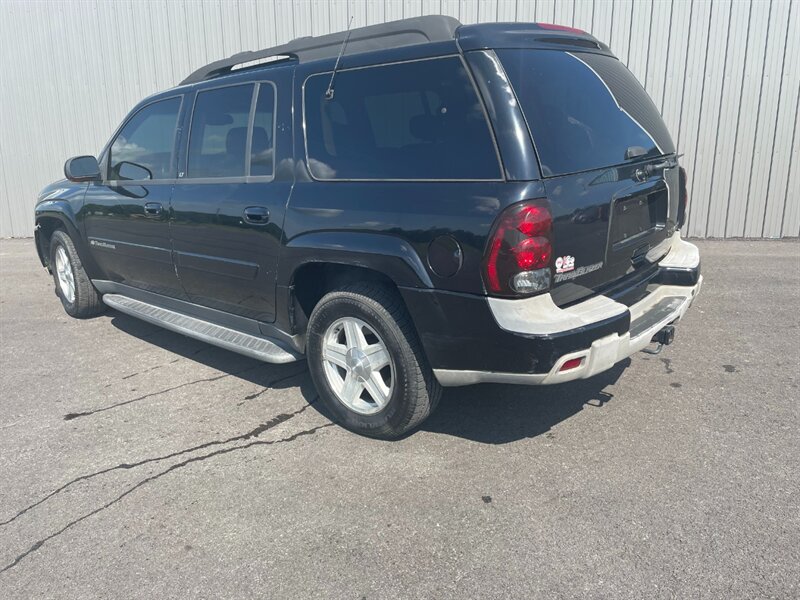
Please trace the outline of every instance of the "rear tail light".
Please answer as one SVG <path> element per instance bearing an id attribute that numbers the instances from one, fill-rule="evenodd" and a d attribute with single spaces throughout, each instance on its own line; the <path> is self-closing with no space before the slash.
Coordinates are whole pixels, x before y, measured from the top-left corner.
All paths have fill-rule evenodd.
<path id="1" fill-rule="evenodd" d="M 552 218 L 546 200 L 537 200 L 518 203 L 506 209 L 498 218 L 491 234 L 485 258 L 485 281 L 488 292 L 495 295 L 512 296 L 529 295 L 549 290 L 551 282 L 552 241 Z"/>
<path id="2" fill-rule="evenodd" d="M 677 218 L 677 228 L 679 229 L 684 225 L 688 211 L 689 200 L 687 186 L 687 172 L 683 167 L 679 167 L 679 181 L 680 191 Z"/>

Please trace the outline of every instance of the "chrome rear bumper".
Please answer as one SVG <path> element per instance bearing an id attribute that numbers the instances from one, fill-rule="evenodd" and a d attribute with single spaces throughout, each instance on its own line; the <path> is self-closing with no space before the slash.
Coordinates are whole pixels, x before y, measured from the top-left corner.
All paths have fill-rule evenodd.
<path id="1" fill-rule="evenodd" d="M 516 333 L 531 335 L 551 335 L 582 327 L 588 327 L 626 312 L 630 312 L 630 328 L 623 334 L 616 333 L 594 340 L 589 347 L 560 356 L 548 373 L 522 373 L 434 369 L 434 374 L 443 386 L 457 386 L 488 382 L 536 385 L 556 384 L 590 377 L 609 369 L 617 363 L 648 346 L 654 335 L 667 325 L 675 323 L 682 318 L 701 289 L 703 278 L 699 276 L 695 285 L 660 285 L 638 302 L 628 307 L 604 296 L 599 296 L 565 309 L 557 307 L 548 294 L 522 300 L 488 299 L 493 315 L 501 328 Z M 674 271 L 699 269 L 699 253 L 696 247 L 676 235 L 670 251 L 658 265 L 663 269 Z M 580 358 L 580 364 L 562 371 L 563 364 Z"/>

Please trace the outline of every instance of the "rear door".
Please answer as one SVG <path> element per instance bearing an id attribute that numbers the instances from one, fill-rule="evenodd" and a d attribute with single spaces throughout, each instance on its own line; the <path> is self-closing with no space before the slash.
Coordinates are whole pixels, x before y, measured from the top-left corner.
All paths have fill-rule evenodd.
<path id="1" fill-rule="evenodd" d="M 183 96 L 178 95 L 150 102 L 130 115 L 111 143 L 102 160 L 103 181 L 91 183 L 88 187 L 83 211 L 85 231 L 91 253 L 107 278 L 115 282 L 174 297 L 184 296 L 173 265 L 168 222 L 170 198 L 176 175 L 176 149 L 179 139 L 178 125 Z"/>
<path id="2" fill-rule="evenodd" d="M 257 82 L 249 82 L 199 90 L 196 95 L 189 127 L 188 142 L 183 146 L 181 172 L 172 197 L 171 233 L 177 271 L 190 300 L 197 304 L 265 322 L 274 321 L 276 272 L 281 242 L 283 217 L 292 184 L 291 168 L 276 174 L 275 149 L 279 148 L 291 156 L 291 102 L 277 102 L 277 91 L 280 86 L 291 91 L 291 69 L 282 68 Z"/>
<path id="3" fill-rule="evenodd" d="M 678 203 L 678 172 L 674 146 L 656 107 L 630 72 L 615 58 L 606 54 L 525 49 L 497 50 L 515 90 L 535 144 L 553 214 L 555 268 L 553 296 L 557 303 L 563 304 L 643 278 L 653 269 L 651 261 L 675 229 Z"/>

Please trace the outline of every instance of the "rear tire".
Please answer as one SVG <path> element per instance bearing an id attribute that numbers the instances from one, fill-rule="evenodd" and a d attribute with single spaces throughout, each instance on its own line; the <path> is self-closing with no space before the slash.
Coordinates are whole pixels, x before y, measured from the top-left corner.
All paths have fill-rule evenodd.
<path id="1" fill-rule="evenodd" d="M 341 425 L 359 434 L 382 439 L 395 439 L 422 423 L 436 407 L 441 394 L 441 387 L 431 371 L 409 316 L 397 292 L 387 287 L 371 283 L 357 283 L 325 295 L 314 308 L 308 325 L 307 355 L 310 372 L 322 401 Z"/>
<path id="2" fill-rule="evenodd" d="M 50 266 L 55 282 L 56 292 L 67 314 L 75 318 L 87 318 L 95 316 L 103 312 L 105 306 L 86 273 L 73 242 L 67 233 L 61 230 L 55 230 L 52 235 L 50 243 Z"/>

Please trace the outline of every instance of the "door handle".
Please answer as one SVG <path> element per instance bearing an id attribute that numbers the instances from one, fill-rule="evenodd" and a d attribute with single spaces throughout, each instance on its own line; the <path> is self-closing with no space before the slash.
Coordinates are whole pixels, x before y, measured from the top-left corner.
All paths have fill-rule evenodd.
<path id="1" fill-rule="evenodd" d="M 255 206 L 245 208 L 243 212 L 243 218 L 246 223 L 257 225 L 266 225 L 269 221 L 269 210 L 265 207 Z"/>
<path id="2" fill-rule="evenodd" d="M 149 202 L 144 205 L 144 211 L 147 217 L 156 217 L 160 215 L 163 208 L 161 203 L 153 202 Z"/>

